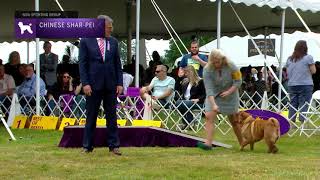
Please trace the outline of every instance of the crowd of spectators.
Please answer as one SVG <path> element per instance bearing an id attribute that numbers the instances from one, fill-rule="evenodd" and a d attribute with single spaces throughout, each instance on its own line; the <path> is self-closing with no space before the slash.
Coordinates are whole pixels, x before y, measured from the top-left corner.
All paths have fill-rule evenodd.
<path id="1" fill-rule="evenodd" d="M 161 105 L 165 106 L 170 100 L 174 98 L 176 103 L 175 105 L 180 113 L 185 116 L 185 121 L 182 121 L 182 129 L 186 127 L 194 118 L 189 109 L 203 107 L 204 101 L 206 97 L 206 92 L 203 83 L 202 77 L 203 67 L 206 65 L 208 57 L 199 53 L 199 43 L 193 40 L 190 45 L 190 53 L 185 55 L 175 69 L 170 68 L 161 61 L 159 53 L 155 50 L 152 54 L 152 59 L 146 69 L 141 65 L 139 67 L 139 82 L 141 90 L 140 92 L 143 99 L 152 99 L 159 103 L 153 106 Z M 52 110 L 56 104 L 52 102 L 58 102 L 62 96 L 77 97 L 83 96 L 82 85 L 79 76 L 78 64 L 70 64 L 70 58 L 67 54 L 63 56 L 60 64 L 58 56 L 51 51 L 51 43 L 47 41 L 43 46 L 44 53 L 40 55 L 40 95 L 45 97 L 49 105 L 47 109 L 47 115 L 52 114 Z M 35 107 L 36 83 L 36 74 L 33 64 L 21 64 L 19 51 L 12 51 L 9 56 L 8 63 L 3 65 L 0 60 L 0 99 L 4 106 L 10 106 L 9 102 L 5 101 L 5 97 L 11 97 L 15 91 L 19 97 L 23 96 L 24 101 L 20 102 L 23 107 L 26 102 Z M 252 67 L 250 66 L 241 68 L 242 78 L 242 84 L 239 90 L 241 99 L 245 101 L 251 99 L 257 106 L 261 106 L 261 99 L 265 91 L 270 96 L 278 94 L 278 84 L 275 79 L 269 68 L 265 67 Z M 133 55 L 131 63 L 123 66 L 124 94 L 129 86 L 134 86 L 135 64 L 135 58 Z M 313 85 L 313 91 L 320 90 L 320 62 L 315 62 L 316 73 L 312 75 Z M 282 84 L 287 91 L 289 78 L 286 66 L 282 68 Z M 274 66 L 270 66 L 277 77 L 279 74 L 279 69 Z M 241 96 L 244 92 L 249 96 Z M 198 107 L 193 105 L 198 103 Z"/>

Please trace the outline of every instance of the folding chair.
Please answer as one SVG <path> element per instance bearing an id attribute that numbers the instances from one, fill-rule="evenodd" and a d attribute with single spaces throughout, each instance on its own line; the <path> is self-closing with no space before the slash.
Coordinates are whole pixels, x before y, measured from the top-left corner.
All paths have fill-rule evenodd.
<path id="1" fill-rule="evenodd" d="M 174 124 L 171 128 L 171 129 L 176 125 L 175 121 L 173 117 L 176 109 L 174 100 L 175 92 L 173 91 L 169 98 L 167 100 L 165 104 L 162 104 L 158 99 L 156 103 L 158 104 L 160 108 L 159 109 L 155 109 L 153 108 L 152 110 L 154 118 L 155 119 L 160 119 L 162 122 L 165 128 L 170 129 L 168 126 L 169 120 L 173 122 Z M 160 117 L 163 116 L 165 117 Z"/>
<path id="2" fill-rule="evenodd" d="M 320 116 L 320 110 L 319 112 L 320 104 L 320 90 L 318 90 L 314 92 L 310 101 L 307 112 L 302 113 L 302 115 L 304 115 L 308 117 L 304 119 L 306 120 L 301 124 L 300 131 L 300 136 L 301 136 L 303 132 L 305 135 L 309 137 L 314 134 L 317 130 L 320 130 L 320 126 L 317 126 L 315 123 L 319 120 Z M 316 119 L 312 121 L 312 117 L 316 117 Z M 309 134 L 305 132 L 307 131 L 311 131 L 311 133 Z"/>
<path id="3" fill-rule="evenodd" d="M 124 115 L 132 124 L 133 119 L 139 119 L 137 118 L 141 117 L 141 112 L 143 108 L 143 103 L 140 97 L 140 88 L 132 87 L 128 87 L 127 92 L 125 95 L 119 96 L 118 101 L 120 104 L 120 106 L 118 106 L 118 115 L 120 114 L 124 114 Z"/>
<path id="4" fill-rule="evenodd" d="M 194 132 L 198 132 L 204 126 L 204 122 L 202 122 L 202 116 L 204 112 L 203 105 L 204 104 L 192 104 L 189 108 L 188 105 L 184 104 L 184 102 L 183 100 L 180 104 L 177 100 L 176 106 L 178 113 L 179 111 L 178 116 L 181 116 L 178 121 L 176 130 L 182 132 L 182 131 L 186 132 L 186 129 L 190 129 Z M 180 106 L 184 106 L 185 113 L 181 114 L 181 112 L 179 109 Z M 188 115 L 187 114 L 191 115 L 192 117 L 192 119 L 189 123 L 187 119 L 186 119 Z M 184 130 L 179 127 L 182 125 L 186 125 Z M 180 122 L 183 121 L 185 122 Z"/>
<path id="5" fill-rule="evenodd" d="M 62 113 L 64 117 L 69 117 L 72 111 L 71 106 L 72 108 L 73 100 L 74 95 L 68 94 L 64 94 L 59 96 L 60 108 L 62 109 Z"/>

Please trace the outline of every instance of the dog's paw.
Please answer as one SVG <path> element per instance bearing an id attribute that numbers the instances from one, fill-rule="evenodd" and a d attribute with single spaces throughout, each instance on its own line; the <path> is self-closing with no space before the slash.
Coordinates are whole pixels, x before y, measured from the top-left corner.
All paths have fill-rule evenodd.
<path id="1" fill-rule="evenodd" d="M 278 152 L 278 148 L 276 147 L 274 147 L 272 151 L 273 155 L 274 154 Z"/>

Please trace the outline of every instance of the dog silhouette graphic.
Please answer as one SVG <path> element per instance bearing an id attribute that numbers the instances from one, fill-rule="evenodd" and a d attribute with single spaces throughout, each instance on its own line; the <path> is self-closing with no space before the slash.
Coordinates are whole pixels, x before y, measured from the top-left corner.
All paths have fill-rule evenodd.
<path id="1" fill-rule="evenodd" d="M 26 33 L 24 32 L 27 31 L 31 34 L 33 34 L 33 32 L 31 28 L 31 24 L 32 26 L 31 22 L 29 25 L 24 25 L 23 22 L 19 22 L 18 25 L 20 29 L 21 34 L 22 34 Z"/>

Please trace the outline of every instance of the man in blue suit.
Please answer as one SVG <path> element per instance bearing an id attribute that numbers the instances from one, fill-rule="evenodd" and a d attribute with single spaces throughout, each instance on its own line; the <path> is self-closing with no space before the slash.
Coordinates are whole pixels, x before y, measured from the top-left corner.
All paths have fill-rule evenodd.
<path id="1" fill-rule="evenodd" d="M 79 56 L 80 64 L 80 76 L 83 87 L 83 90 L 86 96 L 86 114 L 87 116 L 83 141 L 83 152 L 86 153 L 92 152 L 94 147 L 93 140 L 94 142 L 94 131 L 96 127 L 96 121 L 101 101 L 103 99 L 103 105 L 107 122 L 107 128 L 108 132 L 107 137 L 107 142 L 110 152 L 116 155 L 121 155 L 119 148 L 120 143 L 118 133 L 116 111 L 116 96 L 122 92 L 123 87 L 123 82 L 121 64 L 118 48 L 118 41 L 113 37 L 111 35 L 113 29 L 112 25 L 113 21 L 109 16 L 103 15 L 99 15 L 98 18 L 105 20 L 105 38 L 85 38 L 81 39 L 80 44 Z"/>

